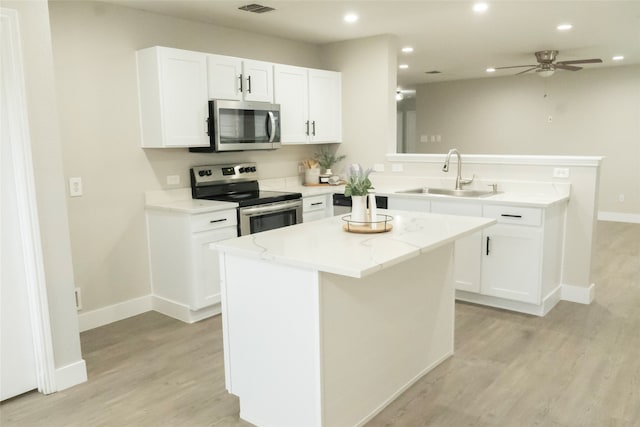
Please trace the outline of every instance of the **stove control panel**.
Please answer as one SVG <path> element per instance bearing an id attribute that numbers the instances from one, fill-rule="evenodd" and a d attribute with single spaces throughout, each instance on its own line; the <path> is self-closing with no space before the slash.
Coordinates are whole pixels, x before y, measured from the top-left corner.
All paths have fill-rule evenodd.
<path id="1" fill-rule="evenodd" d="M 249 162 L 247 163 L 216 165 L 196 166 L 191 169 L 191 177 L 192 181 L 196 186 L 207 185 L 218 183 L 242 181 L 257 180 L 258 176 L 256 163 Z"/>

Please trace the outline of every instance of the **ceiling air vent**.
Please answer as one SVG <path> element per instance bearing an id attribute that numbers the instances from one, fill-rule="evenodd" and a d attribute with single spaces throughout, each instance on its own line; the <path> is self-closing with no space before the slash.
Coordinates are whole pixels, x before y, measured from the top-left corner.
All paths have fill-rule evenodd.
<path id="1" fill-rule="evenodd" d="M 238 9 L 250 12 L 257 13 L 262 13 L 269 12 L 275 10 L 274 8 L 257 4 L 249 4 L 238 8 Z"/>
<path id="2" fill-rule="evenodd" d="M 441 74 L 441 71 L 436 70 L 432 70 L 430 71 L 426 71 L 425 74 Z"/>

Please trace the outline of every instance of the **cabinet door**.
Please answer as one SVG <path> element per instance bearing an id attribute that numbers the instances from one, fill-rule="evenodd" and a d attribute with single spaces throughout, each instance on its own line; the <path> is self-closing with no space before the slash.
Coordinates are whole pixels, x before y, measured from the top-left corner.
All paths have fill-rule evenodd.
<path id="1" fill-rule="evenodd" d="M 244 60 L 243 65 L 243 75 L 244 83 L 243 87 L 244 93 L 244 100 L 249 101 L 260 101 L 273 103 L 273 64 L 265 62 L 248 60 Z"/>
<path id="2" fill-rule="evenodd" d="M 194 233 L 192 237 L 192 247 L 194 280 L 190 302 L 190 309 L 196 310 L 221 302 L 220 291 L 219 262 L 218 251 L 209 249 L 209 244 L 218 241 L 238 236 L 236 227 L 227 227 L 218 230 L 198 233 Z"/>
<path id="3" fill-rule="evenodd" d="M 482 279 L 481 290 L 482 294 L 536 304 L 540 304 L 541 262 L 541 246 L 542 236 L 540 227 L 521 226 L 498 224 L 487 229 L 483 234 Z"/>
<path id="4" fill-rule="evenodd" d="M 341 74 L 337 72 L 311 69 L 309 72 L 309 116 L 310 122 L 310 140 L 317 143 L 326 142 L 341 142 L 341 119 L 342 115 L 341 104 Z"/>
<path id="5" fill-rule="evenodd" d="M 274 98 L 276 104 L 280 104 L 281 126 L 281 140 L 282 144 L 302 144 L 308 142 L 309 111 L 308 108 L 309 103 L 308 96 L 308 72 L 305 68 L 281 65 L 275 65 L 274 70 Z"/>
<path id="6" fill-rule="evenodd" d="M 473 234 L 459 239 L 455 241 L 454 281 L 456 289 L 471 292 L 479 293 L 481 289 L 481 268 L 482 258 L 481 254 L 482 238 L 482 232 L 477 232 Z M 454 215 L 482 217 L 482 205 L 479 203 L 472 203 L 445 201 L 432 201 L 431 206 L 431 212 Z"/>
<path id="7" fill-rule="evenodd" d="M 209 138 L 207 134 L 208 103 L 207 94 L 206 55 L 202 53 L 168 48 L 155 47 L 137 51 L 140 118 L 142 133 L 142 147 L 196 147 L 209 145 Z"/>
<path id="8" fill-rule="evenodd" d="M 217 55 L 207 55 L 208 94 L 210 99 L 242 100 L 241 84 L 245 84 L 242 81 L 242 60 L 239 58 Z"/>

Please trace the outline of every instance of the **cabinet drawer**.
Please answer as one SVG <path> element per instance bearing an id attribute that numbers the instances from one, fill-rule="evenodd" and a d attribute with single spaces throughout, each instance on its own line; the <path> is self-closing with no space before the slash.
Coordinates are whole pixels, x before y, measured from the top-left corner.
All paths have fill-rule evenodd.
<path id="1" fill-rule="evenodd" d="M 190 223 L 191 223 L 191 232 L 197 232 L 216 229 L 219 228 L 231 226 L 235 226 L 237 223 L 236 209 L 233 210 L 228 210 L 216 212 L 192 215 Z"/>
<path id="2" fill-rule="evenodd" d="M 521 225 L 540 226 L 542 223 L 542 209 L 538 208 L 514 207 L 507 206 L 485 205 L 484 208 L 484 217 L 495 218 L 499 224 L 500 223 Z"/>
<path id="3" fill-rule="evenodd" d="M 311 212 L 315 211 L 324 210 L 327 206 L 327 195 L 321 195 L 317 196 L 307 197 L 303 198 L 303 212 Z"/>

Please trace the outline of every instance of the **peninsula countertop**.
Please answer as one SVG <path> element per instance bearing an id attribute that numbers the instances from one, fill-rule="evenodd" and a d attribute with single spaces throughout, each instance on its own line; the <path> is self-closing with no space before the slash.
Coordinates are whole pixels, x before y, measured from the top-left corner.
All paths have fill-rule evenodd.
<path id="1" fill-rule="evenodd" d="M 379 210 L 379 214 L 393 215 L 393 229 L 387 232 L 371 234 L 360 234 L 343 231 L 343 222 L 341 215 L 214 243 L 210 247 L 226 253 L 252 258 L 267 260 L 286 265 L 357 278 L 361 278 L 400 263 L 496 223 L 493 219 L 487 218 L 456 216 L 407 211 Z"/>

